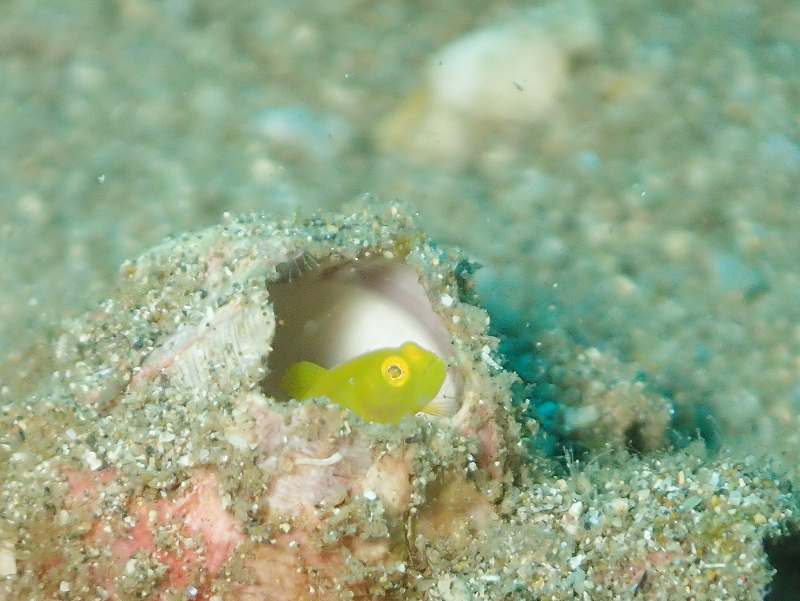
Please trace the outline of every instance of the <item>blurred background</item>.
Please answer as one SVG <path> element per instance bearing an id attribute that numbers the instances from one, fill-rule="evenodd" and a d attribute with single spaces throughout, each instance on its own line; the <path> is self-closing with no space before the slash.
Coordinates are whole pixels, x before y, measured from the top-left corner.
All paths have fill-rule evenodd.
<path id="1" fill-rule="evenodd" d="M 2 0 L 0 45 L 0 395 L 28 389 L 45 373 L 59 324 L 93 306 L 112 291 L 119 265 L 169 236 L 221 222 L 223 212 L 266 211 L 279 217 L 341 207 L 366 193 L 415 206 L 424 229 L 441 242 L 459 245 L 484 266 L 479 273 L 487 304 L 503 305 L 517 326 L 531 328 L 541 340 L 568 339 L 570 347 L 597 348 L 672 402 L 691 428 L 708 428 L 704 438 L 745 452 L 764 451 L 791 468 L 800 456 L 800 44 L 800 4 L 787 0 L 660 0 L 441 2 L 339 0 L 335 2 L 171 0 Z"/>

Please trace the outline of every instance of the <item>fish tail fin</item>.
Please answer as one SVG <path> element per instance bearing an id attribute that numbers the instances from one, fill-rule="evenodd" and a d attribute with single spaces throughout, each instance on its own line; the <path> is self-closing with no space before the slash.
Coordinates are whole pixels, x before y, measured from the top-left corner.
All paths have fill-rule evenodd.
<path id="1" fill-rule="evenodd" d="M 423 407 L 421 411 L 427 414 L 440 417 L 451 417 L 457 413 L 459 406 L 455 397 L 450 397 L 442 396 L 433 400 Z"/>
<path id="2" fill-rule="evenodd" d="M 328 371 L 326 369 L 314 363 L 306 361 L 302 361 L 294 364 L 289 368 L 283 377 L 281 383 L 282 388 L 293 398 L 300 400 L 304 400 L 310 397 L 310 391 Z"/>

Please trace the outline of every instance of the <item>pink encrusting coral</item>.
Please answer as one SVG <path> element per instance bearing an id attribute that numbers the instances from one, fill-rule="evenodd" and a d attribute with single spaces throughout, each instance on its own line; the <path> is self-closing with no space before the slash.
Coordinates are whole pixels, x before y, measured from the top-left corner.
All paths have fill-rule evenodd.
<path id="1" fill-rule="evenodd" d="M 249 395 L 246 400 L 253 419 L 251 431 L 229 431 L 227 435 L 252 438 L 265 455 L 259 466 L 266 485 L 258 502 L 263 520 L 275 528 L 270 540 L 248 545 L 242 561 L 243 569 L 253 580 L 234 587 L 233 597 L 271 600 L 328 598 L 320 595 L 346 587 L 356 598 L 369 598 L 370 588 L 367 577 L 341 579 L 354 559 L 368 572 L 374 568 L 383 572 L 409 560 L 404 519 L 412 508 L 414 465 L 421 448 L 416 444 L 405 444 L 395 453 L 375 452 L 364 437 L 340 437 L 336 431 L 346 423 L 339 408 L 313 405 L 297 407 L 288 418 L 269 409 L 264 397 Z M 148 557 L 160 566 L 158 594 L 165 599 L 170 591 L 190 590 L 197 599 L 205 599 L 211 583 L 245 539 L 244 526 L 225 507 L 220 495 L 221 485 L 213 469 L 199 468 L 173 492 L 153 501 L 132 495 L 125 506 L 124 515 L 94 521 L 83 542 L 88 549 L 108 550 L 108 559 L 91 568 L 92 577 L 111 598 L 121 598 L 118 583 L 141 571 L 141 557 Z M 467 519 L 485 525 L 493 505 L 467 480 L 452 474 L 431 505 L 420 507 L 417 528 L 433 539 L 445 539 Z M 65 505 L 71 509 L 84 508 L 96 514 L 101 498 L 120 476 L 115 469 L 71 471 L 64 474 L 70 490 Z M 338 532 L 343 508 L 355 499 L 365 506 L 359 509 L 383 514 L 383 523 L 376 522 L 378 533 L 364 535 L 351 523 Z M 165 546 L 156 539 L 166 531 L 175 537 L 175 544 Z M 325 536 L 337 531 L 335 544 L 325 544 Z M 403 577 L 405 567 L 396 573 Z M 308 437 L 310 427 L 315 436 Z"/>
<path id="2" fill-rule="evenodd" d="M 164 590 L 192 590 L 194 598 L 203 599 L 208 580 L 214 578 L 244 539 L 241 526 L 223 507 L 219 494 L 219 484 L 213 472 L 199 469 L 176 493 L 158 500 L 131 499 L 122 520 L 97 520 L 85 538 L 87 548 L 104 551 L 109 554 L 110 561 L 101 567 L 91 567 L 93 578 L 112 599 L 121 598 L 117 582 L 139 570 L 138 557 L 153 557 L 163 568 L 160 579 Z M 67 504 L 96 506 L 104 488 L 112 483 L 116 475 L 113 469 L 98 472 L 67 473 L 70 492 Z M 172 528 L 184 543 L 171 551 L 160 549 L 156 542 L 157 531 L 164 527 Z"/>

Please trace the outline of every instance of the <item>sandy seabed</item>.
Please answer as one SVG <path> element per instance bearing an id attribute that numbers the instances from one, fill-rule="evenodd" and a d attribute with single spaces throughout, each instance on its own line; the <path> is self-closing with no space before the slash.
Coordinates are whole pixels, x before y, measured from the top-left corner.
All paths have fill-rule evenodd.
<path id="1" fill-rule="evenodd" d="M 770 578 L 761 536 L 792 524 L 790 488 L 800 456 L 800 284 L 797 189 L 800 182 L 800 9 L 793 2 L 568 2 L 532 7 L 519 2 L 443 3 L 434 9 L 407 3 L 270 3 L 124 0 L 72 3 L 9 0 L 0 27 L 0 397 L 7 408 L 24 401 L 56 368 L 59 339 L 66 323 L 115 293 L 120 265 L 165 239 L 224 221 L 223 215 L 263 210 L 277 217 L 335 209 L 366 193 L 416 206 L 419 226 L 441 244 L 460 246 L 484 267 L 476 273 L 476 288 L 502 336 L 518 335 L 512 349 L 537 361 L 512 365 L 561 409 L 553 436 L 579 448 L 588 462 L 623 448 L 639 453 L 628 461 L 598 466 L 520 493 L 543 497 L 550 516 L 591 515 L 588 497 L 619 513 L 619 531 L 631 533 L 627 518 L 653 502 L 642 490 L 667 500 L 680 479 L 691 489 L 676 506 L 684 513 L 742 511 L 744 548 L 718 548 L 719 558 L 691 568 L 727 583 L 734 551 L 743 553 L 753 575 L 732 598 L 759 598 Z M 585 593 L 583 577 L 603 587 L 599 566 L 578 545 L 556 562 L 552 578 L 522 573 L 546 595 Z M 679 557 L 643 553 L 630 571 L 631 595 L 658 597 L 657 573 L 687 573 Z M 663 450 L 697 440 L 722 458 L 697 459 Z M 767 545 L 778 568 L 797 546 L 792 538 Z M 439 582 L 427 592 L 431 599 L 461 591 L 456 569 L 450 582 Z M 729 523 L 721 521 L 702 533 L 711 542 Z M 506 518 L 540 529 L 524 514 Z M 504 541 L 522 557 L 524 543 Z M 529 557 L 540 568 L 550 559 Z"/>

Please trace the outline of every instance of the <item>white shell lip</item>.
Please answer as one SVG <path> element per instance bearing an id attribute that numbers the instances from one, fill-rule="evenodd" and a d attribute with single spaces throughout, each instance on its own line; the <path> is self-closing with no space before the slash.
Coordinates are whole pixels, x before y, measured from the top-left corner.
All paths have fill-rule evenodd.
<path id="1" fill-rule="evenodd" d="M 398 261 L 374 259 L 357 261 L 326 269 L 317 269 L 286 282 L 272 284 L 269 289 L 277 324 L 272 351 L 269 356 L 269 374 L 262 385 L 266 393 L 277 398 L 286 398 L 279 385 L 280 379 L 291 364 L 307 359 L 328 368 L 338 365 L 364 353 L 413 341 L 449 361 L 452 355 L 450 335 L 441 318 L 434 310 L 417 273 L 413 268 Z M 448 369 L 448 374 L 437 397 L 458 398 L 461 388 L 452 369 Z"/>

